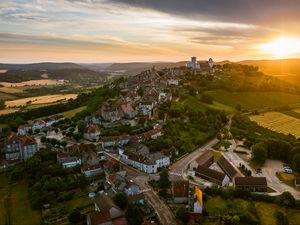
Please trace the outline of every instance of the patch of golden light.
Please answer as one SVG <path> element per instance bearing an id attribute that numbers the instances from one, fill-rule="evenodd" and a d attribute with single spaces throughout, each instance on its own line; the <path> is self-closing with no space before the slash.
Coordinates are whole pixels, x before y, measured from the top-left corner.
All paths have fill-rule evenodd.
<path id="1" fill-rule="evenodd" d="M 300 39 L 289 37 L 281 37 L 264 44 L 261 44 L 259 47 L 262 52 L 266 54 L 270 54 L 276 56 L 286 56 L 295 54 L 300 52 Z"/>

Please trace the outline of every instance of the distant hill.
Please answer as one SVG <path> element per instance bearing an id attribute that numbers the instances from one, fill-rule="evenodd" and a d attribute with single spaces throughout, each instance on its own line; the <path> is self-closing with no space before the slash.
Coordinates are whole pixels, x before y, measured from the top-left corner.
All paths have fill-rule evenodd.
<path id="1" fill-rule="evenodd" d="M 300 76 L 300 59 L 294 58 L 296 59 L 292 59 L 272 60 L 247 60 L 239 62 L 238 63 L 247 65 L 251 65 L 258 66 L 262 72 L 272 75 L 296 75 Z"/>
<path id="2" fill-rule="evenodd" d="M 126 74 L 137 74 L 143 71 L 150 69 L 154 67 L 159 70 L 164 68 L 173 67 L 185 66 L 186 62 L 182 61 L 182 62 L 142 62 L 122 63 L 114 63 L 105 69 L 105 70 L 110 72 L 123 71 L 125 75 Z"/>
<path id="3" fill-rule="evenodd" d="M 24 64 L 4 64 L 0 63 L 0 69 L 13 70 L 53 70 L 72 69 L 84 69 L 84 67 L 80 65 L 73 63 L 68 62 L 66 63 L 57 63 L 45 62 L 41 62 L 43 63 Z"/>

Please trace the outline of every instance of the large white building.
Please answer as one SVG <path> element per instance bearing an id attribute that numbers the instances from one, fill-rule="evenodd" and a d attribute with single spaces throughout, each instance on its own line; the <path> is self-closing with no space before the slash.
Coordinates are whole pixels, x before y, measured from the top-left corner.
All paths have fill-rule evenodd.
<path id="1" fill-rule="evenodd" d="M 121 150 L 121 161 L 138 169 L 144 172 L 149 173 L 157 173 L 159 168 L 163 167 L 167 167 L 170 163 L 170 159 L 169 157 L 164 155 L 160 152 L 152 153 L 150 153 L 148 147 L 144 145 L 137 143 L 133 146 L 126 146 L 124 151 L 122 152 Z"/>
<path id="2" fill-rule="evenodd" d="M 200 65 L 197 61 L 197 57 L 193 56 L 192 58 L 191 56 L 191 61 L 186 64 L 186 68 L 187 67 L 191 68 L 195 70 L 196 69 L 200 69 Z"/>

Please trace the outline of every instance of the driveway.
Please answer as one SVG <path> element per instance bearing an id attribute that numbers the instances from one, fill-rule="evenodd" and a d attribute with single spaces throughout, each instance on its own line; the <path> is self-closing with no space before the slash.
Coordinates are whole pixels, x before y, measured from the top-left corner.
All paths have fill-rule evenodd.
<path id="1" fill-rule="evenodd" d="M 300 199 L 300 192 L 297 191 L 293 188 L 285 184 L 278 179 L 276 175 L 276 172 L 282 172 L 283 170 L 283 164 L 281 161 L 275 160 L 266 160 L 266 161 L 263 167 L 262 168 L 262 175 L 260 176 L 264 176 L 267 178 L 268 186 L 276 191 L 280 193 L 287 191 L 291 193 L 294 197 L 296 199 Z"/>

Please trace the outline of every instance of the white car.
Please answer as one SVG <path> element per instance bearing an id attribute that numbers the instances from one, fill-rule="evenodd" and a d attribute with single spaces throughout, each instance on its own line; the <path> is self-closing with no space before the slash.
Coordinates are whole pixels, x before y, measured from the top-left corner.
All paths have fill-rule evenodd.
<path id="1" fill-rule="evenodd" d="M 284 172 L 287 173 L 291 174 L 293 172 L 291 168 L 284 168 Z"/>

